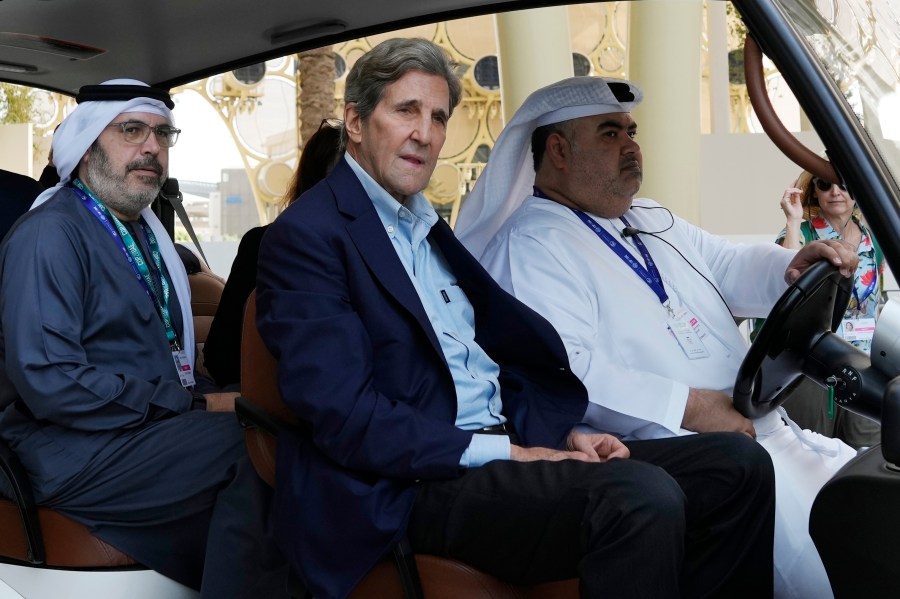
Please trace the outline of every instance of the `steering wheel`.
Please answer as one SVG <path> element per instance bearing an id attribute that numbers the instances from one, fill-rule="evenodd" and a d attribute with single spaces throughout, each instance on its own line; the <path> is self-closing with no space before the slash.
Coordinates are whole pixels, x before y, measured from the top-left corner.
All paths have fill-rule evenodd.
<path id="1" fill-rule="evenodd" d="M 804 361 L 822 336 L 833 332 L 839 326 L 851 297 L 852 278 L 843 276 L 836 267 L 825 259 L 811 266 L 790 286 L 776 303 L 746 355 L 738 371 L 733 394 L 734 407 L 747 418 L 758 418 L 773 411 L 786 400 L 790 393 L 804 379 Z"/>

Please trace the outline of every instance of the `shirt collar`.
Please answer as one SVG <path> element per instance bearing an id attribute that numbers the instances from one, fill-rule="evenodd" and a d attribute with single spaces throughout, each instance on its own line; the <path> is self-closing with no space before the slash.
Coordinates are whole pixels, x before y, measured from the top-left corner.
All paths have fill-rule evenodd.
<path id="1" fill-rule="evenodd" d="M 406 209 L 425 223 L 429 229 L 436 223 L 439 217 L 431 204 L 421 192 L 417 193 L 410 197 L 405 206 L 401 204 L 392 196 L 362 168 L 349 152 L 344 155 L 348 163 L 372 201 L 376 211 L 380 219 L 386 227 L 390 225 L 394 226 L 398 225 L 399 214 L 401 209 Z"/>

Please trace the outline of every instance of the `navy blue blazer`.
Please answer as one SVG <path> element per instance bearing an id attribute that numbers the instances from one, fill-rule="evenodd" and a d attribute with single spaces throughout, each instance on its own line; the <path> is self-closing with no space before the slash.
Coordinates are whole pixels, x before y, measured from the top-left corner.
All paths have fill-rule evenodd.
<path id="1" fill-rule="evenodd" d="M 459 461 L 473 434 L 454 427 L 457 410 L 455 387 L 435 333 L 418 296 L 367 194 L 344 159 L 327 178 L 301 197 L 276 219 L 265 235 L 260 250 L 257 323 L 263 339 L 279 362 L 279 387 L 286 402 L 308 426 L 308 433 L 279 437 L 274 526 L 281 547 L 316 597 L 343 597 L 402 538 L 419 481 L 459 476 Z M 428 238 L 438 246 L 475 310 L 476 340 L 499 366 L 503 411 L 527 446 L 562 447 L 571 428 L 582 419 L 587 406 L 587 392 L 571 371 L 562 341 L 548 322 L 500 288 L 441 220 L 432 229 Z"/>

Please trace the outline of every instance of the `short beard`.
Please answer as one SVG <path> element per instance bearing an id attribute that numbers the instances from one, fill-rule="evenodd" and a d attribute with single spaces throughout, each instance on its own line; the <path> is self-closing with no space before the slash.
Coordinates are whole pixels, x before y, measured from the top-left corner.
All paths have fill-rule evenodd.
<path id="1" fill-rule="evenodd" d="M 621 178 L 611 176 L 599 183 L 591 177 L 592 171 L 587 170 L 592 168 L 589 161 L 580 157 L 581 150 L 573 139 L 570 143 L 573 160 L 582 170 L 575 169 L 572 176 L 573 180 L 587 179 L 597 183 L 598 188 L 587 191 L 593 199 L 592 209 L 596 215 L 606 218 L 620 218 L 630 207 L 634 197 L 640 188 L 642 181 L 642 174 L 637 174 L 637 180 L 635 184 L 623 183 Z"/>
<path id="2" fill-rule="evenodd" d="M 86 166 L 86 173 L 91 191 L 109 208 L 130 219 L 136 219 L 141 211 L 152 203 L 158 195 L 165 178 L 162 167 L 155 157 L 150 156 L 135 161 L 127 165 L 124 174 L 120 177 L 113 170 L 108 156 L 99 143 L 95 142 L 89 150 L 90 156 Z M 148 177 L 142 177 L 151 186 L 133 192 L 129 190 L 125 180 L 130 170 L 148 166 L 157 168 L 161 174 L 157 177 L 155 182 L 147 181 Z"/>

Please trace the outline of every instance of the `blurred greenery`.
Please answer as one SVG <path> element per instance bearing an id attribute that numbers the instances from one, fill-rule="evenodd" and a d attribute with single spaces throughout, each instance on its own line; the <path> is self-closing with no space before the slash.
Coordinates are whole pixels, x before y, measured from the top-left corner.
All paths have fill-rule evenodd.
<path id="1" fill-rule="evenodd" d="M 27 123 L 32 121 L 33 97 L 29 88 L 7 83 L 0 83 L 0 124 L 10 124 Z"/>
<path id="2" fill-rule="evenodd" d="M 747 28 L 736 9 L 730 1 L 726 5 L 728 29 L 728 46 L 730 50 L 728 54 L 729 68 L 729 80 L 732 84 L 741 85 L 745 83 L 743 51 L 744 40 L 747 33 Z"/>

